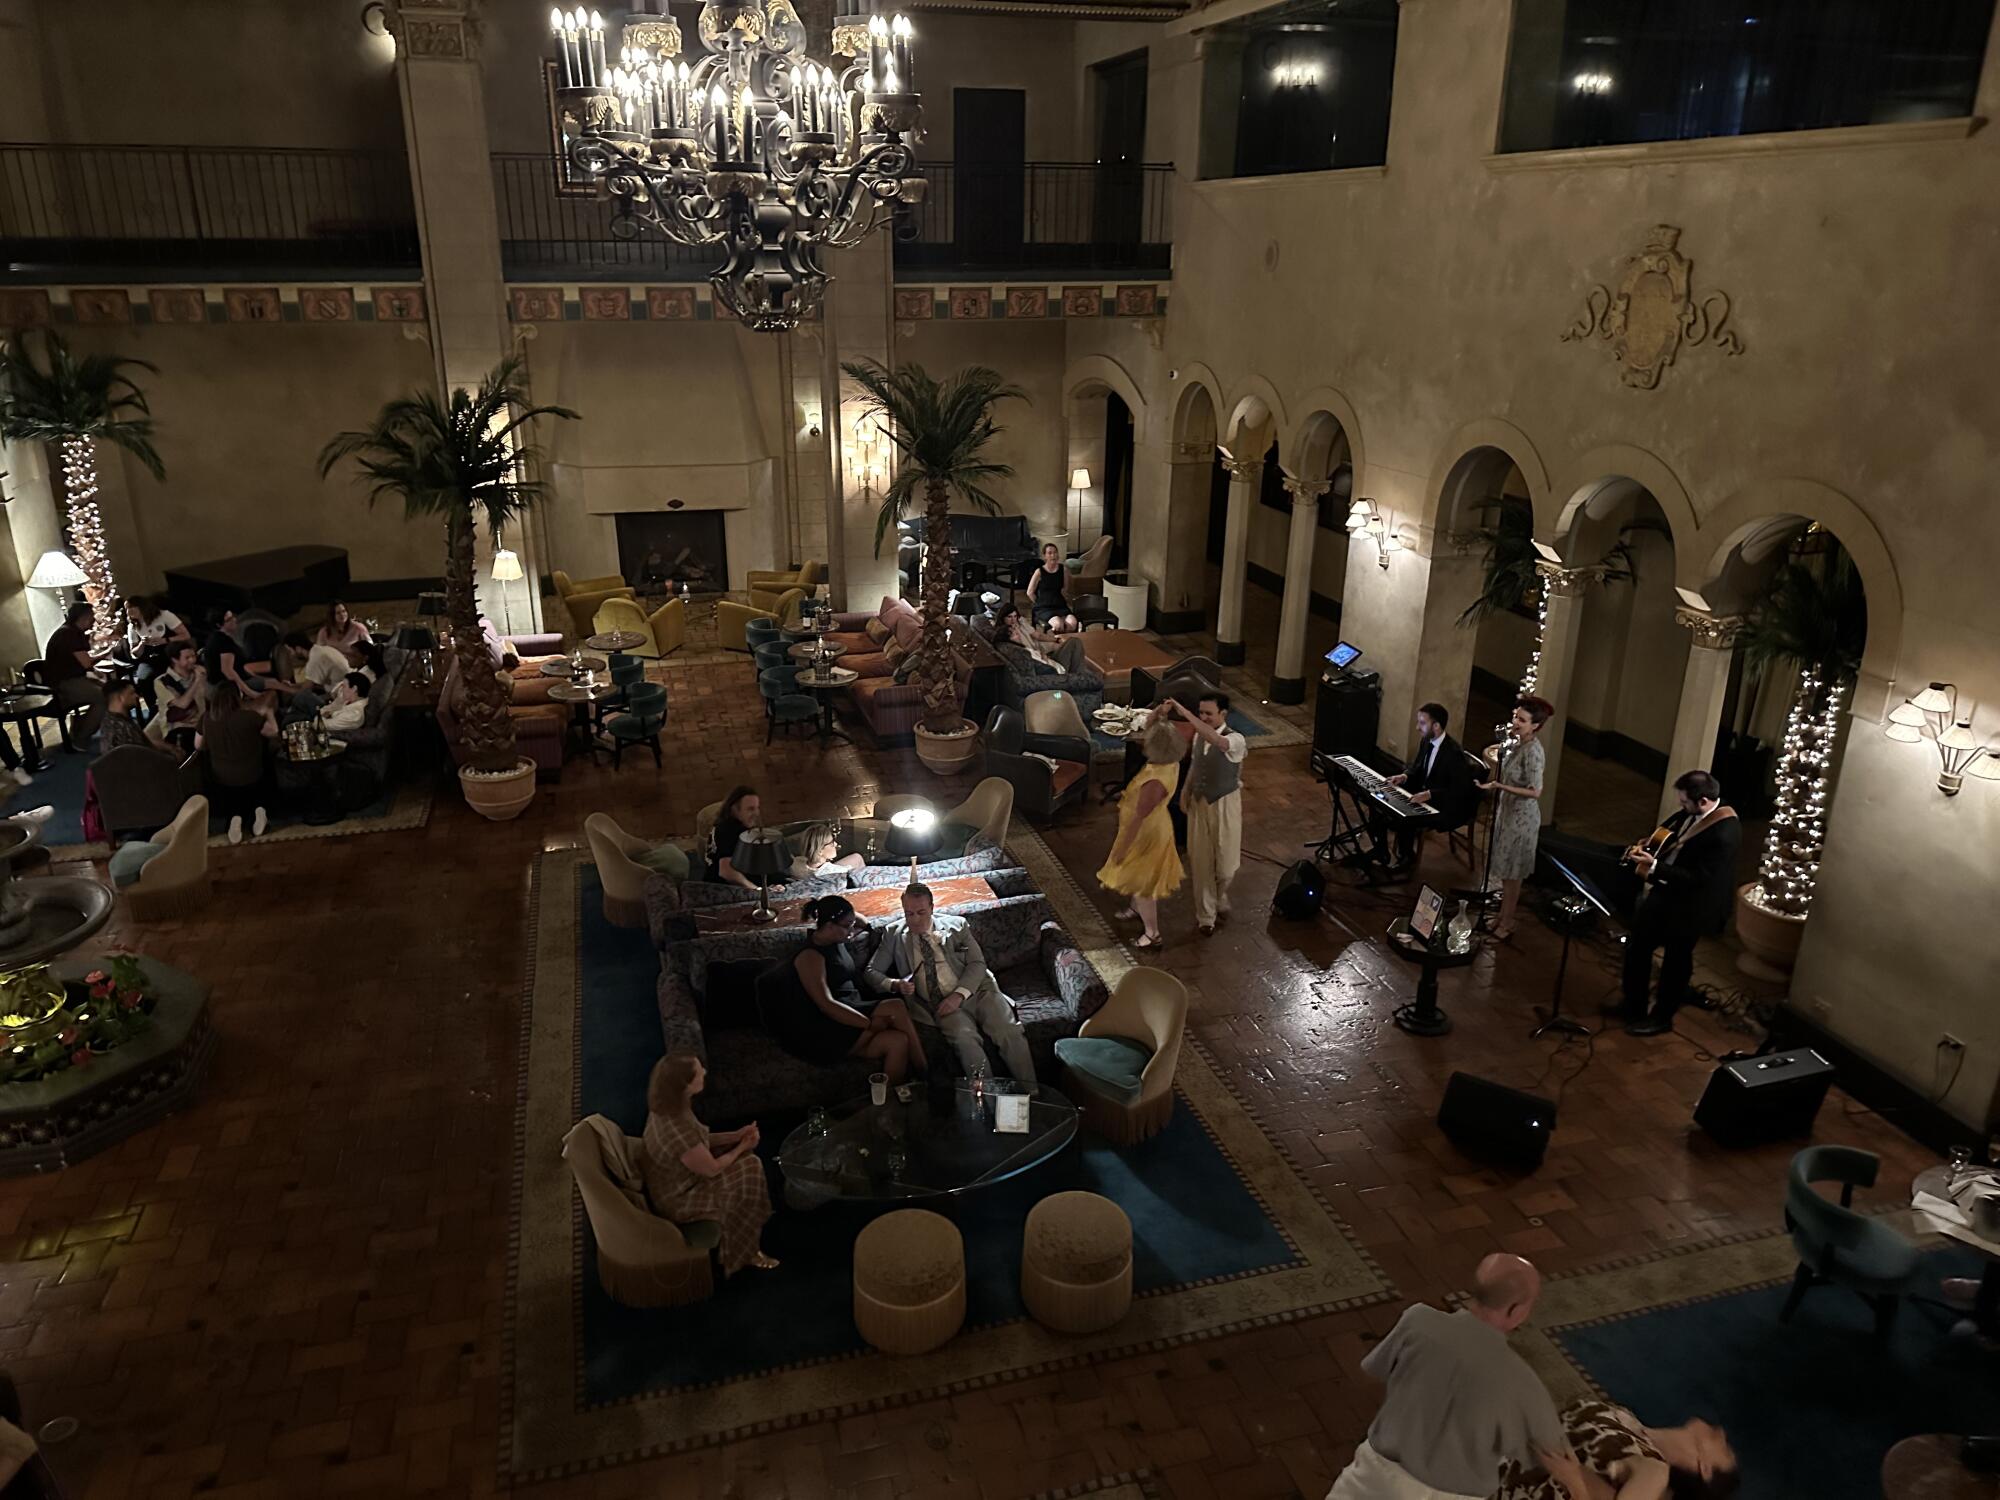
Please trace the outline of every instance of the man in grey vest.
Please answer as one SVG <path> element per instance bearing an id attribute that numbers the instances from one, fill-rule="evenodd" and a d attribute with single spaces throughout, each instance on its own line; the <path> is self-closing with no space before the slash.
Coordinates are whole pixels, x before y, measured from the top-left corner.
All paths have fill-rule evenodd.
<path id="1" fill-rule="evenodd" d="M 998 1050 L 1012 1079 L 1035 1083 L 1034 1063 L 1012 1001 L 1001 991 L 987 967 L 979 945 L 962 918 L 934 913 L 934 894 L 923 884 L 911 883 L 902 894 L 903 919 L 883 927 L 863 981 L 871 991 L 903 996 L 919 1026 L 933 1026 L 953 1045 L 968 1078 L 992 1076 L 982 1033 Z"/>
<path id="2" fill-rule="evenodd" d="M 1218 922 L 1230 913 L 1228 889 L 1241 863 L 1241 765 L 1247 754 L 1247 737 L 1228 728 L 1229 698 L 1218 691 L 1203 694 L 1192 717 L 1181 703 L 1169 697 L 1170 710 L 1191 725 L 1195 736 L 1181 800 L 1187 819 L 1187 851 L 1198 931 L 1211 937 Z"/>

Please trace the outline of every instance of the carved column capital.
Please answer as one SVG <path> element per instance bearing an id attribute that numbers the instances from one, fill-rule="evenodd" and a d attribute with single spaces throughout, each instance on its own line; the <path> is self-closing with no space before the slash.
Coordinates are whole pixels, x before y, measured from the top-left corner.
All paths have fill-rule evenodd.
<path id="1" fill-rule="evenodd" d="M 1231 457 L 1225 457 L 1222 463 L 1233 480 L 1253 484 L 1260 480 L 1263 465 L 1261 459 L 1247 459 Z"/>
<path id="2" fill-rule="evenodd" d="M 477 61 L 481 36 L 481 0 L 387 0 L 385 11 L 401 52 L 413 58 Z"/>
<path id="3" fill-rule="evenodd" d="M 1326 479 L 1310 480 L 1287 476 L 1283 481 L 1283 487 L 1292 497 L 1295 506 L 1316 506 L 1318 502 L 1331 488 L 1331 481 Z"/>
<path id="4" fill-rule="evenodd" d="M 1743 615 L 1716 615 L 1703 611 L 1683 606 L 1675 608 L 1675 621 L 1692 632 L 1694 645 L 1707 649 L 1722 650 L 1732 649 L 1746 622 Z"/>
<path id="5" fill-rule="evenodd" d="M 1551 597 L 1578 597 L 1584 594 L 1590 585 L 1601 580 L 1604 571 L 1602 567 L 1570 568 L 1538 560 L 1535 571 L 1542 580 L 1545 592 Z"/>
<path id="6" fill-rule="evenodd" d="M 1171 461 L 1175 463 L 1198 464 L 1206 465 L 1213 462 L 1215 450 L 1212 445 L 1204 443 L 1183 442 L 1172 445 Z"/>

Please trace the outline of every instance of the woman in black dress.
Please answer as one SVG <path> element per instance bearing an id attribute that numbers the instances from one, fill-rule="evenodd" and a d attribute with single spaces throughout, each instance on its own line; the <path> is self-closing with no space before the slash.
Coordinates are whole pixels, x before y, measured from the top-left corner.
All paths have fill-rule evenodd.
<path id="1" fill-rule="evenodd" d="M 778 973 L 767 1001 L 766 1024 L 784 1050 L 814 1065 L 829 1066 L 848 1056 L 876 1059 L 892 1084 L 901 1082 L 912 1070 L 927 1071 L 922 1046 L 910 1015 L 901 1000 L 883 1000 L 864 1011 L 858 981 L 858 968 L 845 945 L 860 923 L 850 903 L 843 897 L 828 894 L 807 903 L 803 915 L 812 926 L 807 944 Z"/>
<path id="2" fill-rule="evenodd" d="M 1080 629 L 1079 621 L 1070 611 L 1065 592 L 1066 572 L 1059 548 L 1052 542 L 1043 545 L 1041 562 L 1030 576 L 1028 590 L 1035 625 L 1054 633 L 1075 632 Z"/>

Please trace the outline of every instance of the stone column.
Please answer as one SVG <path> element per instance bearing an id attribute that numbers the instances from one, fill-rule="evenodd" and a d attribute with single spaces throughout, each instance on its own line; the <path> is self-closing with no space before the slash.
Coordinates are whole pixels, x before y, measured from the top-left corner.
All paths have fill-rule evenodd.
<path id="1" fill-rule="evenodd" d="M 1270 688 L 1271 701 L 1282 704 L 1297 704 L 1305 701 L 1304 648 L 1310 601 L 1319 501 L 1330 487 L 1329 479 L 1305 480 L 1287 476 L 1282 483 L 1293 498 L 1276 657 Z"/>
<path id="2" fill-rule="evenodd" d="M 1671 781 L 1687 770 L 1711 769 L 1729 683 L 1736 642 L 1745 621 L 1741 615 L 1720 616 L 1683 606 L 1675 611 L 1675 621 L 1690 630 L 1694 639 L 1688 654 L 1671 747 L 1667 783 L 1662 790 L 1660 805 L 1662 819 L 1679 805 Z"/>
<path id="3" fill-rule="evenodd" d="M 1536 569 L 1543 582 L 1544 612 L 1538 656 L 1534 664 L 1534 693 L 1551 703 L 1555 712 L 1540 734 L 1546 762 L 1541 803 L 1544 824 L 1555 821 L 1555 802 L 1574 668 L 1576 647 L 1586 590 L 1602 575 L 1597 569 L 1571 569 L 1540 562 Z"/>
<path id="4" fill-rule="evenodd" d="M 1203 443 L 1178 443 L 1166 450 L 1165 512 L 1157 526 L 1149 525 L 1139 511 L 1144 498 L 1135 488 L 1134 562 L 1155 581 L 1155 626 L 1165 634 L 1202 630 L 1206 619 L 1206 519 L 1214 455 L 1213 446 Z"/>
<path id="5" fill-rule="evenodd" d="M 1246 583 L 1248 531 L 1262 471 L 1262 460 L 1229 458 L 1224 461 L 1231 478 L 1226 519 L 1217 629 L 1217 661 L 1224 666 L 1241 664 L 1245 659 L 1242 620 L 1243 600 Z"/>

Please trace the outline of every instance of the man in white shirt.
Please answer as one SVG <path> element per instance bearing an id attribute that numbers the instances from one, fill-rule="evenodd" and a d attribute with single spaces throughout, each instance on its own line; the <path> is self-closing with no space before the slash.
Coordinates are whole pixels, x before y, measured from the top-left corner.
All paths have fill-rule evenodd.
<path id="1" fill-rule="evenodd" d="M 1178 700 L 1167 698 L 1168 709 L 1192 727 L 1195 737 L 1181 798 L 1187 821 L 1187 850 L 1197 926 L 1203 936 L 1212 936 L 1218 922 L 1229 916 L 1229 887 L 1241 864 L 1241 765 L 1247 755 L 1247 737 L 1228 728 L 1229 698 L 1219 691 L 1202 695 L 1192 716 Z"/>
<path id="2" fill-rule="evenodd" d="M 319 718 L 330 735 L 361 729 L 365 724 L 370 683 L 362 673 L 354 671 L 348 673 L 334 688 L 331 701 L 319 710 Z"/>
<path id="3" fill-rule="evenodd" d="M 1491 1496 L 1499 1485 L 1501 1464 L 1511 1458 L 1530 1468 L 1551 1462 L 1568 1469 L 1569 1449 L 1560 1417 L 1542 1382 L 1508 1344 L 1506 1337 L 1528 1319 L 1540 1292 L 1540 1276 L 1533 1265 L 1521 1257 L 1496 1253 L 1479 1262 L 1471 1303 L 1453 1314 L 1420 1303 L 1406 1310 L 1393 1329 L 1362 1361 L 1362 1370 L 1386 1384 L 1383 1404 L 1350 1466 L 1337 1479 L 1326 1500 L 1468 1500 Z"/>
<path id="4" fill-rule="evenodd" d="M 992 1076 L 982 1034 L 996 1046 L 1012 1079 L 1031 1084 L 1036 1080 L 1033 1061 L 1012 1001 L 1003 994 L 987 968 L 980 946 L 961 917 L 935 915 L 933 892 L 914 882 L 902 894 L 903 921 L 890 923 L 881 931 L 864 982 L 871 991 L 904 997 L 919 1025 L 934 1025 L 953 1047 L 970 1079 Z"/>

